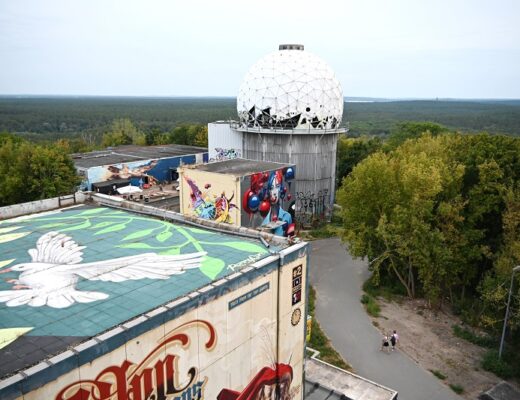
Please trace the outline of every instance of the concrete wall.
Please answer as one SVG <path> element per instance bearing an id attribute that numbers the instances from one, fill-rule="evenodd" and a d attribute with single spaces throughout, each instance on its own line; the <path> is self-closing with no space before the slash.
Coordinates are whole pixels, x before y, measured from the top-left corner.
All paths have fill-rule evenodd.
<path id="1" fill-rule="evenodd" d="M 50 210 L 73 205 L 79 203 L 83 203 L 89 195 L 82 192 L 78 192 L 74 194 L 41 200 L 2 207 L 0 207 L 0 220 L 7 219 Z"/>
<path id="2" fill-rule="evenodd" d="M 222 161 L 227 159 L 240 158 L 244 158 L 242 155 L 242 134 L 232 129 L 229 123 L 223 122 L 208 123 L 208 149 L 210 161 Z"/>
<path id="3" fill-rule="evenodd" d="M 25 394 L 22 400 L 120 399 L 144 400 L 153 398 L 166 400 L 181 399 L 185 400 L 210 399 L 230 400 L 242 393 L 250 393 L 243 398 L 260 398 L 259 392 L 272 393 L 278 389 L 284 399 L 303 399 L 303 365 L 304 353 L 307 265 L 306 246 L 300 246 L 299 250 L 287 249 L 281 258 L 286 264 L 274 268 L 260 261 L 254 265 L 249 279 L 239 287 L 222 288 L 222 295 L 195 308 L 186 308 L 186 302 L 194 302 L 187 298 L 181 298 L 122 326 L 104 335 L 111 343 L 120 343 L 112 350 L 84 364 L 80 360 L 83 352 L 93 352 L 100 342 L 92 340 L 79 347 L 79 353 L 67 356 L 78 358 L 78 367 L 69 369 L 63 369 L 64 373 L 55 379 Z M 143 331 L 142 326 L 151 325 L 154 320 L 163 321 L 157 327 Z M 115 341 L 118 336 L 129 338 L 121 342 Z M 135 330 L 142 332 L 137 336 L 132 336 Z M 219 283 L 225 286 L 232 282 Z"/>

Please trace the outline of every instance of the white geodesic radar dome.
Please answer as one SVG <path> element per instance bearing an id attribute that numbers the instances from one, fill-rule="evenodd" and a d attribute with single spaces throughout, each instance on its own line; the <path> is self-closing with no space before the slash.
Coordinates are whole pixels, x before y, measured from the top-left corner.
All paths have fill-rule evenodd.
<path id="1" fill-rule="evenodd" d="M 304 51 L 302 45 L 281 45 L 280 50 L 269 54 L 261 59 L 249 69 L 241 85 L 237 98 L 237 108 L 240 124 L 244 127 L 249 127 L 314 130 L 319 129 L 334 129 L 339 127 L 342 118 L 344 102 L 342 88 L 333 71 L 324 61 L 311 53 Z"/>

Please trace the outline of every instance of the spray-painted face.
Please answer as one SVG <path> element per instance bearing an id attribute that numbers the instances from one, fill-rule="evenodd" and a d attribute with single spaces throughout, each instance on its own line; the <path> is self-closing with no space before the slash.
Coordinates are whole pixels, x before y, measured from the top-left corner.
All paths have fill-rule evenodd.
<path id="1" fill-rule="evenodd" d="M 276 204 L 279 202 L 282 183 L 281 171 L 276 171 L 271 174 L 269 181 L 269 193 L 270 201 L 272 204 Z"/>

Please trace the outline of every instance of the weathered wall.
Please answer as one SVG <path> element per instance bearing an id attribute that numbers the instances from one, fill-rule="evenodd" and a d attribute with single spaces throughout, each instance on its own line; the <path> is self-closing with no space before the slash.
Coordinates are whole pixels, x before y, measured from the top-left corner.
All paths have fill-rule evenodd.
<path id="1" fill-rule="evenodd" d="M 88 196 L 82 192 L 76 192 L 75 194 L 30 202 L 12 205 L 10 206 L 0 207 L 0 220 L 7 219 L 19 216 L 37 213 L 39 212 L 51 210 L 76 204 L 83 203 Z"/>
<path id="2" fill-rule="evenodd" d="M 180 204 L 180 210 L 182 214 L 194 216 L 205 219 L 228 223 L 241 226 L 240 207 L 240 183 L 238 178 L 232 175 L 220 174 L 188 168 L 180 168 L 179 172 Z"/>
<path id="3" fill-rule="evenodd" d="M 164 315 L 163 324 L 123 343 L 111 352 L 67 372 L 55 380 L 26 394 L 22 400 L 54 399 L 59 400 L 83 399 L 87 400 L 130 399 L 134 400 L 155 399 L 172 400 L 211 399 L 232 400 L 238 394 L 251 391 L 245 398 L 259 398 L 258 392 L 271 393 L 277 385 L 283 400 L 303 398 L 302 376 L 303 372 L 307 257 L 303 247 L 300 252 L 286 259 L 292 259 L 279 269 L 271 269 L 239 288 L 185 313 L 181 310 L 184 299 L 162 308 Z M 125 324 L 128 333 L 139 326 L 131 323 Z"/>
<path id="4" fill-rule="evenodd" d="M 242 158 L 242 134 L 232 129 L 231 128 L 229 122 L 215 122 L 208 124 L 208 145 L 209 159 L 212 161 L 221 161 L 236 158 Z"/>

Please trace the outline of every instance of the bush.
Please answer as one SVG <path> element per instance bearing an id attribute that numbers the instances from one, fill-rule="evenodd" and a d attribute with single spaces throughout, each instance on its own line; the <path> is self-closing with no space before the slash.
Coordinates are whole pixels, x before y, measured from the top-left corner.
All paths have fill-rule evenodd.
<path id="1" fill-rule="evenodd" d="M 369 301 L 366 305 L 367 312 L 372 316 L 375 317 L 379 317 L 380 313 L 381 310 L 379 305 L 374 301 Z"/>
<path id="2" fill-rule="evenodd" d="M 362 304 L 364 304 L 367 311 L 371 316 L 375 317 L 379 317 L 381 309 L 374 298 L 368 294 L 363 294 L 360 300 Z"/>
<path id="3" fill-rule="evenodd" d="M 462 394 L 464 392 L 464 388 L 460 385 L 456 384 L 450 384 L 449 386 L 454 392 L 458 394 Z"/>
<path id="4" fill-rule="evenodd" d="M 445 380 L 446 378 L 446 376 L 441 372 L 437 370 L 430 370 L 431 373 L 439 379 L 441 380 Z"/>
<path id="5" fill-rule="evenodd" d="M 476 345 L 488 348 L 492 348 L 497 346 L 497 341 L 489 336 L 484 336 L 478 335 L 465 328 L 463 328 L 458 325 L 453 325 L 452 327 L 454 335 Z"/>
<path id="6" fill-rule="evenodd" d="M 504 379 L 508 379 L 514 376 L 514 369 L 504 358 L 500 359 L 498 355 L 498 351 L 494 350 L 489 350 L 484 356 L 481 363 L 483 369 L 487 370 Z"/>

